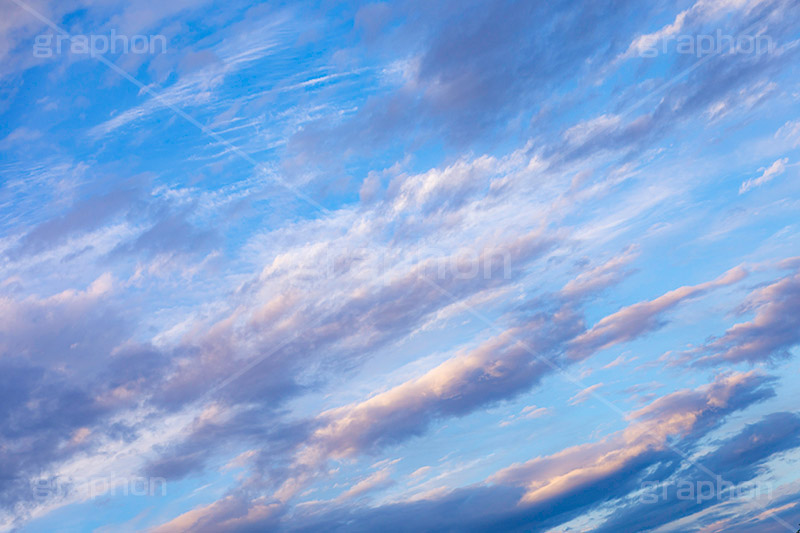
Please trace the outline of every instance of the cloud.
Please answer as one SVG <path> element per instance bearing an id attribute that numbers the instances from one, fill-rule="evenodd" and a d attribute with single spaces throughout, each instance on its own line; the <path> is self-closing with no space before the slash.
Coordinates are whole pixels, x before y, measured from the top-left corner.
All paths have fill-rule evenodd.
<path id="1" fill-rule="evenodd" d="M 730 363 L 767 361 L 789 357 L 789 349 L 800 342 L 800 273 L 795 273 L 754 291 L 750 296 L 740 312 L 756 311 L 752 320 L 734 325 L 720 338 L 714 339 L 689 352 L 685 352 L 684 358 L 704 354 L 694 362 L 698 365 L 718 365 L 722 363 Z"/>
<path id="2" fill-rule="evenodd" d="M 371 474 L 367 477 L 358 482 L 337 497 L 337 501 L 341 502 L 353 499 L 361 496 L 365 494 L 388 486 L 392 484 L 389 470 L 384 468 Z"/>
<path id="3" fill-rule="evenodd" d="M 750 190 L 761 186 L 769 182 L 778 176 L 782 175 L 785 171 L 788 162 L 788 158 L 777 159 L 770 167 L 763 170 L 762 174 L 756 178 L 750 179 L 742 183 L 739 190 L 739 194 L 744 194 Z"/>
<path id="4" fill-rule="evenodd" d="M 716 102 L 710 105 L 706 113 L 710 120 L 717 120 L 730 115 L 735 112 L 740 115 L 756 107 L 762 103 L 768 98 L 774 96 L 778 87 L 776 83 L 763 80 L 755 82 L 751 85 L 720 99 Z"/>
<path id="5" fill-rule="evenodd" d="M 597 390 L 605 385 L 602 383 L 598 383 L 582 390 L 575 395 L 569 399 L 568 403 L 573 406 L 581 404 L 588 400 L 591 395 Z"/>
<path id="6" fill-rule="evenodd" d="M 121 242 L 110 252 L 110 256 L 133 255 L 141 255 L 147 257 L 166 255 L 196 254 L 208 251 L 211 245 L 218 240 L 218 234 L 213 230 L 199 227 L 188 220 L 191 212 L 187 209 L 171 209 L 167 208 L 158 209 L 155 222 L 149 227 L 127 242 Z"/>
<path id="7" fill-rule="evenodd" d="M 436 210 L 452 209 L 461 206 L 471 194 L 488 186 L 489 177 L 496 175 L 501 167 L 495 158 L 484 156 L 468 161 L 462 160 L 441 170 L 433 168 L 427 172 L 413 176 L 402 176 L 390 184 L 389 191 L 392 203 L 391 208 L 396 214 L 405 211 L 420 211 L 424 213 Z"/>
<path id="8" fill-rule="evenodd" d="M 774 139 L 780 141 L 788 141 L 790 147 L 797 148 L 800 144 L 800 120 L 788 121 L 775 132 Z"/>
<path id="9" fill-rule="evenodd" d="M 746 275 L 746 271 L 739 266 L 730 270 L 715 280 L 692 286 L 686 286 L 675 289 L 651 301 L 641 302 L 631 305 L 603 318 L 589 330 L 570 342 L 568 354 L 572 359 L 581 359 L 598 350 L 606 349 L 616 344 L 630 340 L 644 333 L 655 330 L 662 325 L 661 318 L 663 313 L 684 301 L 701 295 L 715 288 L 726 286 L 742 280 Z"/>
<path id="10" fill-rule="evenodd" d="M 506 427 L 519 420 L 530 420 L 539 418 L 552 413 L 552 409 L 544 407 L 538 407 L 534 405 L 523 407 L 519 414 L 510 416 L 499 424 L 502 427 Z"/>
<path id="11" fill-rule="evenodd" d="M 625 53 L 621 55 L 619 59 L 628 59 L 634 57 L 650 57 L 647 52 L 663 42 L 685 30 L 689 26 L 698 25 L 715 20 L 732 12 L 739 12 L 747 14 L 760 5 L 766 3 L 766 0 L 699 0 L 689 8 L 677 14 L 673 22 L 654 32 L 637 36 L 630 44 Z"/>
<path id="12" fill-rule="evenodd" d="M 142 200 L 142 191 L 137 187 L 132 185 L 127 187 L 119 188 L 107 193 L 79 201 L 71 209 L 61 216 L 54 217 L 34 227 L 21 237 L 15 246 L 9 249 L 7 253 L 12 259 L 19 259 L 26 255 L 38 253 L 65 242 L 70 238 L 99 228 L 106 224 L 115 217 L 124 214 Z"/>
<path id="13" fill-rule="evenodd" d="M 0 342 L 0 352 L 5 360 L 15 359 L 53 366 L 56 361 L 67 361 L 79 365 L 84 361 L 95 363 L 97 358 L 110 352 L 126 332 L 123 321 L 114 313 L 109 312 L 106 299 L 114 289 L 114 281 L 110 273 L 104 273 L 82 291 L 66 290 L 48 297 L 30 296 L 20 300 L 9 295 L 0 297 L 0 331 L 2 335 Z"/>
<path id="14" fill-rule="evenodd" d="M 638 250 L 636 246 L 629 246 L 619 255 L 589 270 L 583 272 L 576 277 L 565 284 L 560 293 L 569 298 L 579 298 L 589 293 L 595 293 L 601 289 L 617 284 L 626 274 L 626 271 L 622 269 L 632 262 L 639 254 Z"/>
<path id="15" fill-rule="evenodd" d="M 189 530 L 201 533 L 209 533 L 222 530 L 229 531 L 246 531 L 250 523 L 259 523 L 261 527 L 275 527 L 277 515 L 279 514 L 279 505 L 268 502 L 259 502 L 249 505 L 240 498 L 228 496 L 205 506 L 202 506 L 185 513 L 166 523 L 151 529 L 151 533 L 177 533 Z"/>
<path id="16" fill-rule="evenodd" d="M 794 531 L 795 524 L 800 523 L 800 505 L 797 501 L 800 492 L 795 492 L 780 498 L 775 498 L 764 507 L 756 506 L 752 509 L 744 508 L 737 509 L 738 513 L 722 511 L 713 515 L 717 520 L 711 523 L 701 525 L 695 532 L 700 533 L 720 533 L 735 528 L 736 533 L 782 533 Z"/>

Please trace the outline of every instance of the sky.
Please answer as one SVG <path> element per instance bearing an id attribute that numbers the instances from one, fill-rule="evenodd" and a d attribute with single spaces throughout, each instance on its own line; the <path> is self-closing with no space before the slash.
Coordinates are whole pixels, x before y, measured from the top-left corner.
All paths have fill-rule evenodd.
<path id="1" fill-rule="evenodd" d="M 800 2 L 789 0 L 520 1 L 264 2 L 189 0 L 0 0 L 0 530 L 27 532 L 241 532 L 370 531 L 795 533 L 800 521 Z"/>

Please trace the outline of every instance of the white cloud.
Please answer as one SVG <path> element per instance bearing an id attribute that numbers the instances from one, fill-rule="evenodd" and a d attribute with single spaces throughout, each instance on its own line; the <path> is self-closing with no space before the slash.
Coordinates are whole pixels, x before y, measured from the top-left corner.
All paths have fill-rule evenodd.
<path id="1" fill-rule="evenodd" d="M 742 183 L 739 190 L 739 194 L 743 194 L 754 188 L 759 187 L 769 182 L 778 176 L 782 175 L 785 171 L 788 162 L 788 158 L 777 159 L 770 167 L 763 169 L 762 174 L 756 178 L 750 179 Z"/>
<path id="2" fill-rule="evenodd" d="M 593 393 L 605 385 L 602 383 L 598 383 L 582 390 L 575 395 L 569 399 L 568 403 L 573 406 L 581 404 L 588 400 Z"/>

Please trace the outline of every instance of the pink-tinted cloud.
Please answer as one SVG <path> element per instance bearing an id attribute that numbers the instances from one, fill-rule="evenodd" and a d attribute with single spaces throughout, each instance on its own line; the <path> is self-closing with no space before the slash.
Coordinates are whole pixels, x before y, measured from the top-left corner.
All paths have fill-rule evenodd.
<path id="1" fill-rule="evenodd" d="M 619 343 L 631 340 L 643 334 L 656 329 L 663 324 L 662 314 L 683 302 L 701 295 L 715 288 L 730 285 L 742 280 L 747 274 L 743 268 L 737 267 L 730 270 L 715 280 L 692 286 L 686 286 L 675 289 L 653 300 L 633 304 L 603 318 L 588 331 L 579 336 L 570 343 L 568 354 L 572 359 L 580 360 L 597 351 L 605 349 Z"/>

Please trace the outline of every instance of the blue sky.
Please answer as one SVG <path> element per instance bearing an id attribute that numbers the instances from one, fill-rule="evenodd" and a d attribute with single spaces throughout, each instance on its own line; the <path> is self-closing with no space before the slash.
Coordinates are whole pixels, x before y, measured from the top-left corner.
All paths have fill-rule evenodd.
<path id="1" fill-rule="evenodd" d="M 304 531 L 794 532 L 800 522 L 800 414 L 797 410 L 800 330 L 800 22 L 800 4 L 791 0 L 597 1 L 280 2 L 0 0 L 0 530 L 32 532 Z"/>

